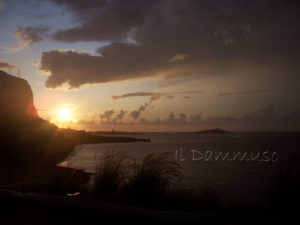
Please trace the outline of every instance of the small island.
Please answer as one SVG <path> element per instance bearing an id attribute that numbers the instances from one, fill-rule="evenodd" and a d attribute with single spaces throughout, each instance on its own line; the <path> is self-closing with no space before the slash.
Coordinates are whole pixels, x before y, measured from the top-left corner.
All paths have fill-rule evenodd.
<path id="1" fill-rule="evenodd" d="M 231 133 L 222 129 L 216 128 L 215 129 L 211 129 L 199 131 L 198 131 L 194 133 L 207 134 L 220 134 Z"/>

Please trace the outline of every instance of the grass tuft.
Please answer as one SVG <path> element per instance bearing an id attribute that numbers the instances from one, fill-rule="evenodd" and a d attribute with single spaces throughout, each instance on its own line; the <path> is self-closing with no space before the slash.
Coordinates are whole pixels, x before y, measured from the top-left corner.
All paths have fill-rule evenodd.
<path id="1" fill-rule="evenodd" d="M 129 158 L 127 154 L 123 152 L 111 151 L 107 151 L 102 154 L 99 158 L 96 166 L 95 183 L 95 187 L 94 191 L 97 199 L 114 201 L 118 197 L 126 179 L 128 172 L 128 162 Z"/>
<path id="2" fill-rule="evenodd" d="M 134 161 L 132 175 L 128 181 L 125 188 L 127 194 L 131 202 L 138 205 L 142 206 L 151 207 L 157 207 L 160 200 L 179 185 L 183 177 L 180 165 L 176 161 L 170 160 L 169 153 L 165 153 L 157 155 L 153 154 L 149 154 L 144 157 L 140 162 Z"/>

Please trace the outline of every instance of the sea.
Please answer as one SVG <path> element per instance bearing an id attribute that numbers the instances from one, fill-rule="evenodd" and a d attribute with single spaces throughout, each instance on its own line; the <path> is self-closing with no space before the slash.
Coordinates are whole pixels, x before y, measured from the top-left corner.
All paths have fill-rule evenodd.
<path id="1" fill-rule="evenodd" d="M 102 154 L 106 151 L 120 151 L 125 152 L 130 156 L 139 160 L 148 154 L 154 154 L 169 153 L 170 160 L 175 160 L 181 165 L 184 177 L 183 184 L 192 189 L 205 189 L 217 191 L 224 204 L 231 202 L 245 202 L 254 204 L 265 200 L 279 175 L 293 160 L 300 152 L 300 133 L 233 133 L 215 134 L 193 133 L 138 133 L 140 134 L 129 135 L 130 137 L 151 139 L 151 142 L 111 143 L 90 144 L 78 145 L 75 149 L 60 165 L 83 170 L 89 173 L 94 173 L 96 168 L 97 161 Z"/>

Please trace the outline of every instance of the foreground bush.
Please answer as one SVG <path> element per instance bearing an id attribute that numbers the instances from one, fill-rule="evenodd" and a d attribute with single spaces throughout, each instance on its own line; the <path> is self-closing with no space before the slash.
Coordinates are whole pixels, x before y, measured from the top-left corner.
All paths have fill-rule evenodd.
<path id="1" fill-rule="evenodd" d="M 133 165 L 131 177 L 128 180 L 125 187 L 126 194 L 128 195 L 129 201 L 140 206 L 157 207 L 157 203 L 165 196 L 170 192 L 174 191 L 180 183 L 182 178 L 182 174 L 180 165 L 176 162 L 169 159 L 169 154 L 164 153 L 159 155 L 151 154 L 147 155 L 139 162 L 135 161 Z"/>
<path id="2" fill-rule="evenodd" d="M 97 198 L 101 200 L 112 201 L 116 201 L 154 209 L 169 210 L 202 210 L 206 208 L 215 210 L 220 208 L 220 204 L 219 197 L 216 192 L 207 189 L 201 190 L 188 190 L 181 185 L 181 181 L 183 177 L 182 173 L 182 169 L 178 163 L 170 159 L 169 154 L 165 153 L 161 154 L 148 154 L 140 160 L 130 158 L 126 153 L 112 151 L 106 152 L 98 159 L 98 163 L 96 169 L 94 193 Z"/>
<path id="3" fill-rule="evenodd" d="M 98 160 L 96 167 L 95 182 L 95 187 L 94 191 L 97 198 L 103 200 L 108 200 L 112 201 L 117 200 L 122 200 L 127 202 L 145 206 L 152 205 L 158 199 L 172 189 L 173 189 L 179 184 L 182 177 L 181 168 L 178 163 L 169 159 L 169 154 L 162 154 L 158 155 L 150 154 L 145 156 L 141 161 L 131 158 L 124 152 L 109 151 L 104 153 Z"/>
<path id="4" fill-rule="evenodd" d="M 129 171 L 129 157 L 125 153 L 113 151 L 109 151 L 104 153 L 98 160 L 98 164 L 96 166 L 95 182 L 95 186 L 94 191 L 96 198 L 103 200 L 108 200 L 113 201 L 120 196 L 120 192 L 124 185 L 126 180 L 125 176 L 126 177 Z"/>

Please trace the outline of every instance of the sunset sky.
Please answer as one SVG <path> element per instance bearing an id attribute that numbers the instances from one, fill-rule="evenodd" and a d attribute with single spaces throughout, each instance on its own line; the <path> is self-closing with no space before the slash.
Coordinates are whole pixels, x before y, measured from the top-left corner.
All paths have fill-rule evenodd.
<path id="1" fill-rule="evenodd" d="M 89 0 L 46 0 L 42 1 L 32 0 L 0 0 L 0 69 L 15 75 L 20 68 L 21 77 L 27 80 L 32 87 L 35 105 L 40 116 L 62 127 L 90 130 L 158 131 L 194 131 L 219 127 L 225 129 L 235 131 L 291 131 L 300 130 L 300 106 L 299 102 L 300 90 L 299 62 L 300 38 L 300 1 L 288 0 L 153 0 Z"/>

